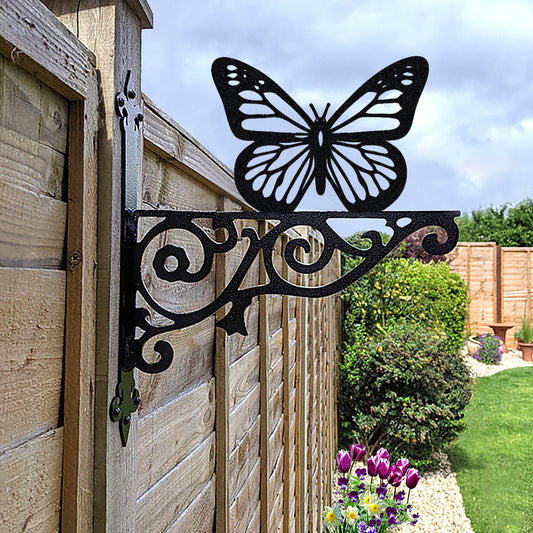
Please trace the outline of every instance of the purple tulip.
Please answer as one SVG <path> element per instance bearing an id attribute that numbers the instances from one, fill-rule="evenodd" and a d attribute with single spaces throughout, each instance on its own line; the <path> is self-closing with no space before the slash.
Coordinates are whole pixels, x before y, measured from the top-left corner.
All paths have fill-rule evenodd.
<path id="1" fill-rule="evenodd" d="M 366 449 L 364 445 L 356 444 L 352 444 L 349 449 L 350 456 L 353 461 L 359 462 L 364 456 L 366 452 Z"/>
<path id="2" fill-rule="evenodd" d="M 378 464 L 378 472 L 381 479 L 386 479 L 388 476 L 390 469 L 390 464 L 388 459 L 382 458 L 380 460 Z"/>
<path id="3" fill-rule="evenodd" d="M 346 451 L 341 449 L 338 453 L 336 458 L 338 466 L 338 469 L 340 473 L 347 473 L 350 469 L 351 465 L 351 461 L 350 454 Z"/>
<path id="4" fill-rule="evenodd" d="M 375 455 L 379 458 L 382 459 L 389 459 L 389 455 L 388 451 L 384 448 L 380 448 L 376 453 Z"/>
<path id="5" fill-rule="evenodd" d="M 371 477 L 375 477 L 377 475 L 378 471 L 378 465 L 380 461 L 379 457 L 373 456 L 368 459 L 367 466 L 368 473 Z"/>
<path id="6" fill-rule="evenodd" d="M 388 477 L 388 482 L 394 487 L 398 487 L 400 484 L 402 480 L 403 476 L 403 474 L 401 470 L 397 465 L 393 465 L 390 470 Z"/>
<path id="7" fill-rule="evenodd" d="M 416 487 L 420 478 L 420 475 L 418 470 L 414 468 L 409 468 L 411 469 L 408 469 L 405 476 L 406 478 L 406 486 L 410 489 L 412 489 Z"/>
<path id="8" fill-rule="evenodd" d="M 396 466 L 401 470 L 402 475 L 405 474 L 406 471 L 409 466 L 409 460 L 405 458 L 401 458 L 396 462 Z"/>

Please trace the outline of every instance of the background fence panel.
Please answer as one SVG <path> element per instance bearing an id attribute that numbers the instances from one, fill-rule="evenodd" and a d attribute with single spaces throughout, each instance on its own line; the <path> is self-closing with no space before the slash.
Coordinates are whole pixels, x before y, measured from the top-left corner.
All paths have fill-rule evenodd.
<path id="1" fill-rule="evenodd" d="M 514 348 L 518 345 L 513 334 L 519 329 L 523 317 L 532 318 L 531 294 L 533 289 L 533 248 L 510 248 L 500 247 L 493 243 L 463 243 L 458 244 L 455 250 L 448 255 L 450 268 L 459 274 L 469 285 L 470 311 L 467 328 L 473 333 L 492 332 L 488 325 L 496 322 L 514 324 L 507 334 L 507 345 Z"/>

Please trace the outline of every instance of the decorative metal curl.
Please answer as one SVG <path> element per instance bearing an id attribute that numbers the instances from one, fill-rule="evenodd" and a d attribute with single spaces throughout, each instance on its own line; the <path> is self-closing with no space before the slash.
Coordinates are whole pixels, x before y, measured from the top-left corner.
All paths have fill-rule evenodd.
<path id="1" fill-rule="evenodd" d="M 409 235 L 423 227 L 438 226 L 446 231 L 446 242 L 439 242 L 435 233 L 426 234 L 421 244 L 429 254 L 440 255 L 450 252 L 457 242 L 458 230 L 454 220 L 459 212 L 387 212 L 364 214 L 341 212 L 306 212 L 284 213 L 136 211 L 127 215 L 128 227 L 126 255 L 127 283 L 126 292 L 134 296 L 140 295 L 144 305 L 125 308 L 124 353 L 126 368 L 136 367 L 145 372 L 156 373 L 166 370 L 173 360 L 173 348 L 167 340 L 159 340 L 153 348 L 160 356 L 156 362 L 148 362 L 143 355 L 143 348 L 150 339 L 163 333 L 187 327 L 202 321 L 227 304 L 231 304 L 230 311 L 216 324 L 230 334 L 247 334 L 243 313 L 254 298 L 262 294 L 275 294 L 317 298 L 329 296 L 347 287 L 367 272 Z M 184 247 L 168 244 L 157 249 L 152 265 L 157 278 L 169 282 L 195 283 L 205 278 L 212 270 L 216 254 L 223 254 L 233 249 L 241 239 L 248 240 L 248 248 L 234 274 L 222 291 L 213 301 L 197 310 L 180 313 L 167 309 L 151 294 L 142 277 L 141 266 L 147 249 L 159 236 L 170 230 L 184 230 L 194 235 L 202 246 L 203 261 L 199 269 L 191 271 L 191 262 Z M 310 242 L 303 238 L 294 238 L 287 243 L 282 257 L 289 268 L 300 274 L 307 275 L 319 272 L 329 263 L 337 250 L 359 259 L 359 263 L 350 271 L 338 279 L 320 287 L 300 286 L 287 281 L 275 267 L 273 261 L 275 245 L 279 237 L 295 226 L 310 226 L 322 235 L 324 242 L 320 256 L 312 263 L 303 263 L 297 259 L 297 249 L 310 252 Z M 348 243 L 331 228 L 327 220 L 341 218 L 383 220 L 392 231 L 392 237 L 384 244 L 379 231 L 371 230 L 362 235 L 371 243 L 367 249 L 358 248 Z M 268 281 L 251 287 L 241 287 L 245 276 L 261 251 Z M 235 223 L 239 220 L 270 220 L 278 223 L 261 237 L 254 227 L 244 227 L 240 234 Z M 212 221 L 212 230 L 225 230 L 226 238 L 221 242 L 216 241 L 198 224 L 199 219 Z M 139 222 L 143 218 L 159 219 L 141 239 L 137 238 Z M 166 319 L 166 324 L 157 326 L 151 322 L 149 308 Z M 174 258 L 175 266 L 169 266 L 169 258 Z M 142 332 L 135 338 L 135 331 Z"/>

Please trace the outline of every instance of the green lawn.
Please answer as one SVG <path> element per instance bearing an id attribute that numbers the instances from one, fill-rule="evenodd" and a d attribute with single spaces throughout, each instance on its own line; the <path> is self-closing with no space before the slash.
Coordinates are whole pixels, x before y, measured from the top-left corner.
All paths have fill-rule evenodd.
<path id="1" fill-rule="evenodd" d="M 533 367 L 522 367 L 504 371 L 489 377 L 478 378 L 474 387 L 473 396 L 465 417 L 467 428 L 461 435 L 450 454 L 450 459 L 457 475 L 467 514 L 476 533 L 533 533 Z"/>

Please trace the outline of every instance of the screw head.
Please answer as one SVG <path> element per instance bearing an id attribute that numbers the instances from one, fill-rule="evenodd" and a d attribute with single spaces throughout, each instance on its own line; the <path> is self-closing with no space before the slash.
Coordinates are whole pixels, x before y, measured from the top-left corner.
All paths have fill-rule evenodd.
<path id="1" fill-rule="evenodd" d="M 133 403 L 138 406 L 141 402 L 141 400 L 140 396 L 136 396 L 133 400 Z"/>
<path id="2" fill-rule="evenodd" d="M 131 418 L 128 414 L 124 419 L 124 423 L 127 424 L 129 424 L 131 422 Z"/>
<path id="3" fill-rule="evenodd" d="M 117 418 L 120 416 L 121 412 L 120 408 L 118 407 L 117 407 L 113 409 L 113 415 L 116 419 Z"/>
<path id="4" fill-rule="evenodd" d="M 130 99 L 134 99 L 136 96 L 136 94 L 134 90 L 129 90 L 128 93 L 128 98 Z"/>
<path id="5" fill-rule="evenodd" d="M 125 101 L 123 97 L 118 97 L 117 102 L 119 106 L 124 106 L 125 102 Z"/>

